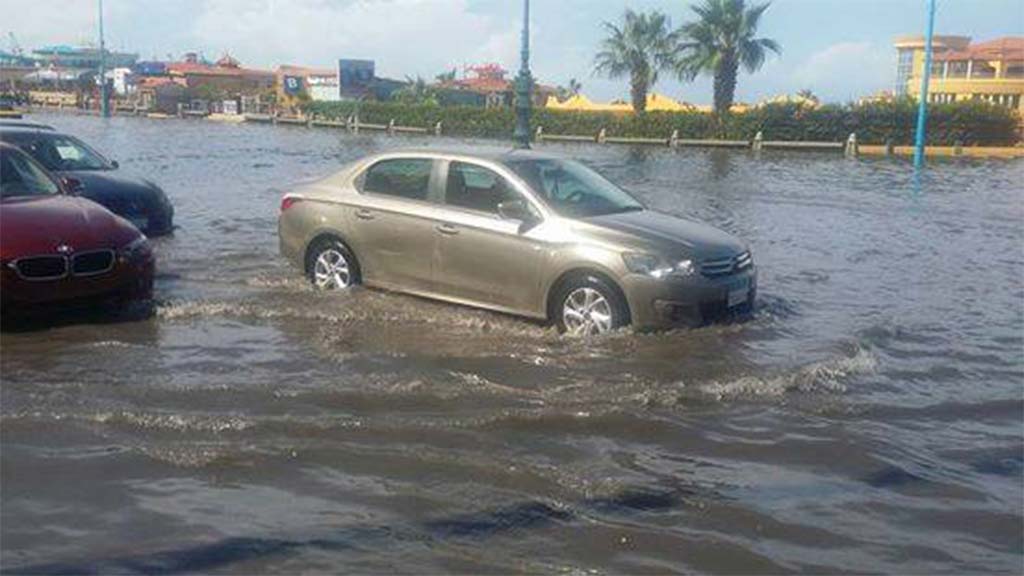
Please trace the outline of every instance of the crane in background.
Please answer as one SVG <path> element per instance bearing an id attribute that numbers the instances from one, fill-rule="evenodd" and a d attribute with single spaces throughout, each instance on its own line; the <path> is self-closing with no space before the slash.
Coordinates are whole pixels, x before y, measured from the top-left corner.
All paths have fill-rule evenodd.
<path id="1" fill-rule="evenodd" d="M 9 31 L 8 34 L 10 49 L 12 54 L 19 57 L 23 56 L 24 52 L 22 48 L 18 42 L 13 32 L 14 31 Z"/>

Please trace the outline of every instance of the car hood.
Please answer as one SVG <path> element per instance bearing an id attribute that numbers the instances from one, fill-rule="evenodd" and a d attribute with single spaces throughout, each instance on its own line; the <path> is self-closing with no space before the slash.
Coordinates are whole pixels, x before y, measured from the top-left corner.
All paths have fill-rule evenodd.
<path id="1" fill-rule="evenodd" d="M 96 203 L 84 198 L 61 195 L 56 196 L 7 198 L 0 202 L 0 258 L 7 259 L 28 255 L 54 253 L 58 246 L 66 245 L 73 251 L 120 247 L 136 238 L 140 233 L 127 222 Z"/>
<path id="2" fill-rule="evenodd" d="M 61 171 L 59 175 L 73 178 L 79 180 L 84 187 L 83 196 L 100 201 L 118 198 L 129 198 L 134 200 L 157 201 L 159 197 L 163 195 L 159 188 L 151 182 L 145 180 L 124 175 L 112 170 L 86 170 L 84 171 Z"/>
<path id="3" fill-rule="evenodd" d="M 702 259 L 730 257 L 744 250 L 746 245 L 738 238 L 717 228 L 697 221 L 681 218 L 650 210 L 594 216 L 584 220 L 589 225 L 630 237 L 668 254 L 685 254 Z"/>

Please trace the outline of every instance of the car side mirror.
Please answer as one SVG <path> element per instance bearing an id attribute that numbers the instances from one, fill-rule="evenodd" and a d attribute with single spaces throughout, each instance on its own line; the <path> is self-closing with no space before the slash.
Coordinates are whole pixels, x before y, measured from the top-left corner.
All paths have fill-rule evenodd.
<path id="1" fill-rule="evenodd" d="M 525 231 L 534 226 L 539 220 L 525 200 L 518 199 L 501 202 L 497 205 L 498 214 L 503 218 L 510 220 L 517 220 L 522 221 L 521 232 Z"/>
<path id="2" fill-rule="evenodd" d="M 81 195 L 85 190 L 84 184 L 76 178 L 66 176 L 61 178 L 61 182 L 67 194 L 72 195 Z"/>
<path id="3" fill-rule="evenodd" d="M 119 167 L 119 162 L 115 160 L 111 160 L 110 163 L 111 167 L 114 169 L 118 169 Z"/>

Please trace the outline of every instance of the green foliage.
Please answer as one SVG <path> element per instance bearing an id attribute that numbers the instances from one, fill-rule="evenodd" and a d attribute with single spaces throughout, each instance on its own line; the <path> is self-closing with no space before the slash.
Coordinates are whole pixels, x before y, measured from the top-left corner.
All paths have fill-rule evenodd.
<path id="1" fill-rule="evenodd" d="M 391 94 L 391 99 L 406 105 L 438 105 L 438 99 L 437 90 L 426 82 L 426 80 L 419 76 L 412 78 L 407 76 L 405 86 Z"/>
<path id="2" fill-rule="evenodd" d="M 719 119 L 704 112 L 648 112 L 643 114 L 536 109 L 533 113 L 533 126 L 543 126 L 545 133 L 595 136 L 603 127 L 609 136 L 668 138 L 675 129 L 683 139 L 725 138 L 749 141 L 760 130 L 766 140 L 842 142 L 854 131 L 862 144 L 883 144 L 890 140 L 894 145 L 912 145 L 916 123 L 917 105 L 911 99 L 889 102 L 823 106 L 815 108 L 797 103 L 768 104 L 741 114 L 731 114 Z M 398 125 L 432 128 L 440 120 L 445 135 L 493 138 L 510 138 L 515 124 L 514 109 L 461 106 L 408 105 L 392 102 L 312 102 L 304 105 L 305 112 L 326 119 L 343 120 L 358 111 L 362 123 L 386 124 L 393 118 Z M 977 101 L 929 105 L 928 145 L 1013 145 L 1018 141 L 1017 116 L 1014 111 L 989 103 Z"/>
<path id="3" fill-rule="evenodd" d="M 721 115 L 727 114 L 733 102 L 739 67 L 743 67 L 750 74 L 761 68 L 769 52 L 781 53 L 781 46 L 773 39 L 755 37 L 760 20 L 770 3 L 747 6 L 746 0 L 705 0 L 702 4 L 690 6 L 699 19 L 681 26 L 679 33 L 681 40 L 681 53 L 674 63 L 678 76 L 689 81 L 702 74 L 714 77 L 714 109 Z"/>
<path id="4" fill-rule="evenodd" d="M 659 71 L 669 69 L 673 66 L 678 50 L 676 35 L 670 28 L 668 18 L 662 12 L 637 13 L 628 8 L 624 14 L 621 27 L 609 22 L 603 23 L 607 36 L 600 43 L 601 48 L 594 58 L 595 72 L 614 79 L 626 76 L 630 78 L 632 104 L 636 113 L 645 111 L 647 94 L 657 82 Z"/>
<path id="5" fill-rule="evenodd" d="M 195 99 L 209 101 L 214 101 L 226 99 L 228 95 L 227 90 L 218 86 L 211 84 L 198 84 L 200 85 L 189 87 L 186 91 L 187 98 L 191 100 Z"/>

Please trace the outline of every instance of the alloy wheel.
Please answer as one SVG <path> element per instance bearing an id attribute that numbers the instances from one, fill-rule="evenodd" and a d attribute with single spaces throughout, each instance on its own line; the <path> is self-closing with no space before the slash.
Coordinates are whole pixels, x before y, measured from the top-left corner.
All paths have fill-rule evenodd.
<path id="1" fill-rule="evenodd" d="M 349 287 L 352 280 L 350 265 L 345 255 L 340 251 L 334 248 L 327 248 L 318 255 L 314 264 L 313 273 L 314 284 L 317 288 L 325 290 L 337 290 Z"/>
<path id="2" fill-rule="evenodd" d="M 567 332 L 572 335 L 585 336 L 600 334 L 610 331 L 613 325 L 613 314 L 611 305 L 602 293 L 592 287 L 581 287 L 570 292 L 563 303 L 562 319 Z"/>

